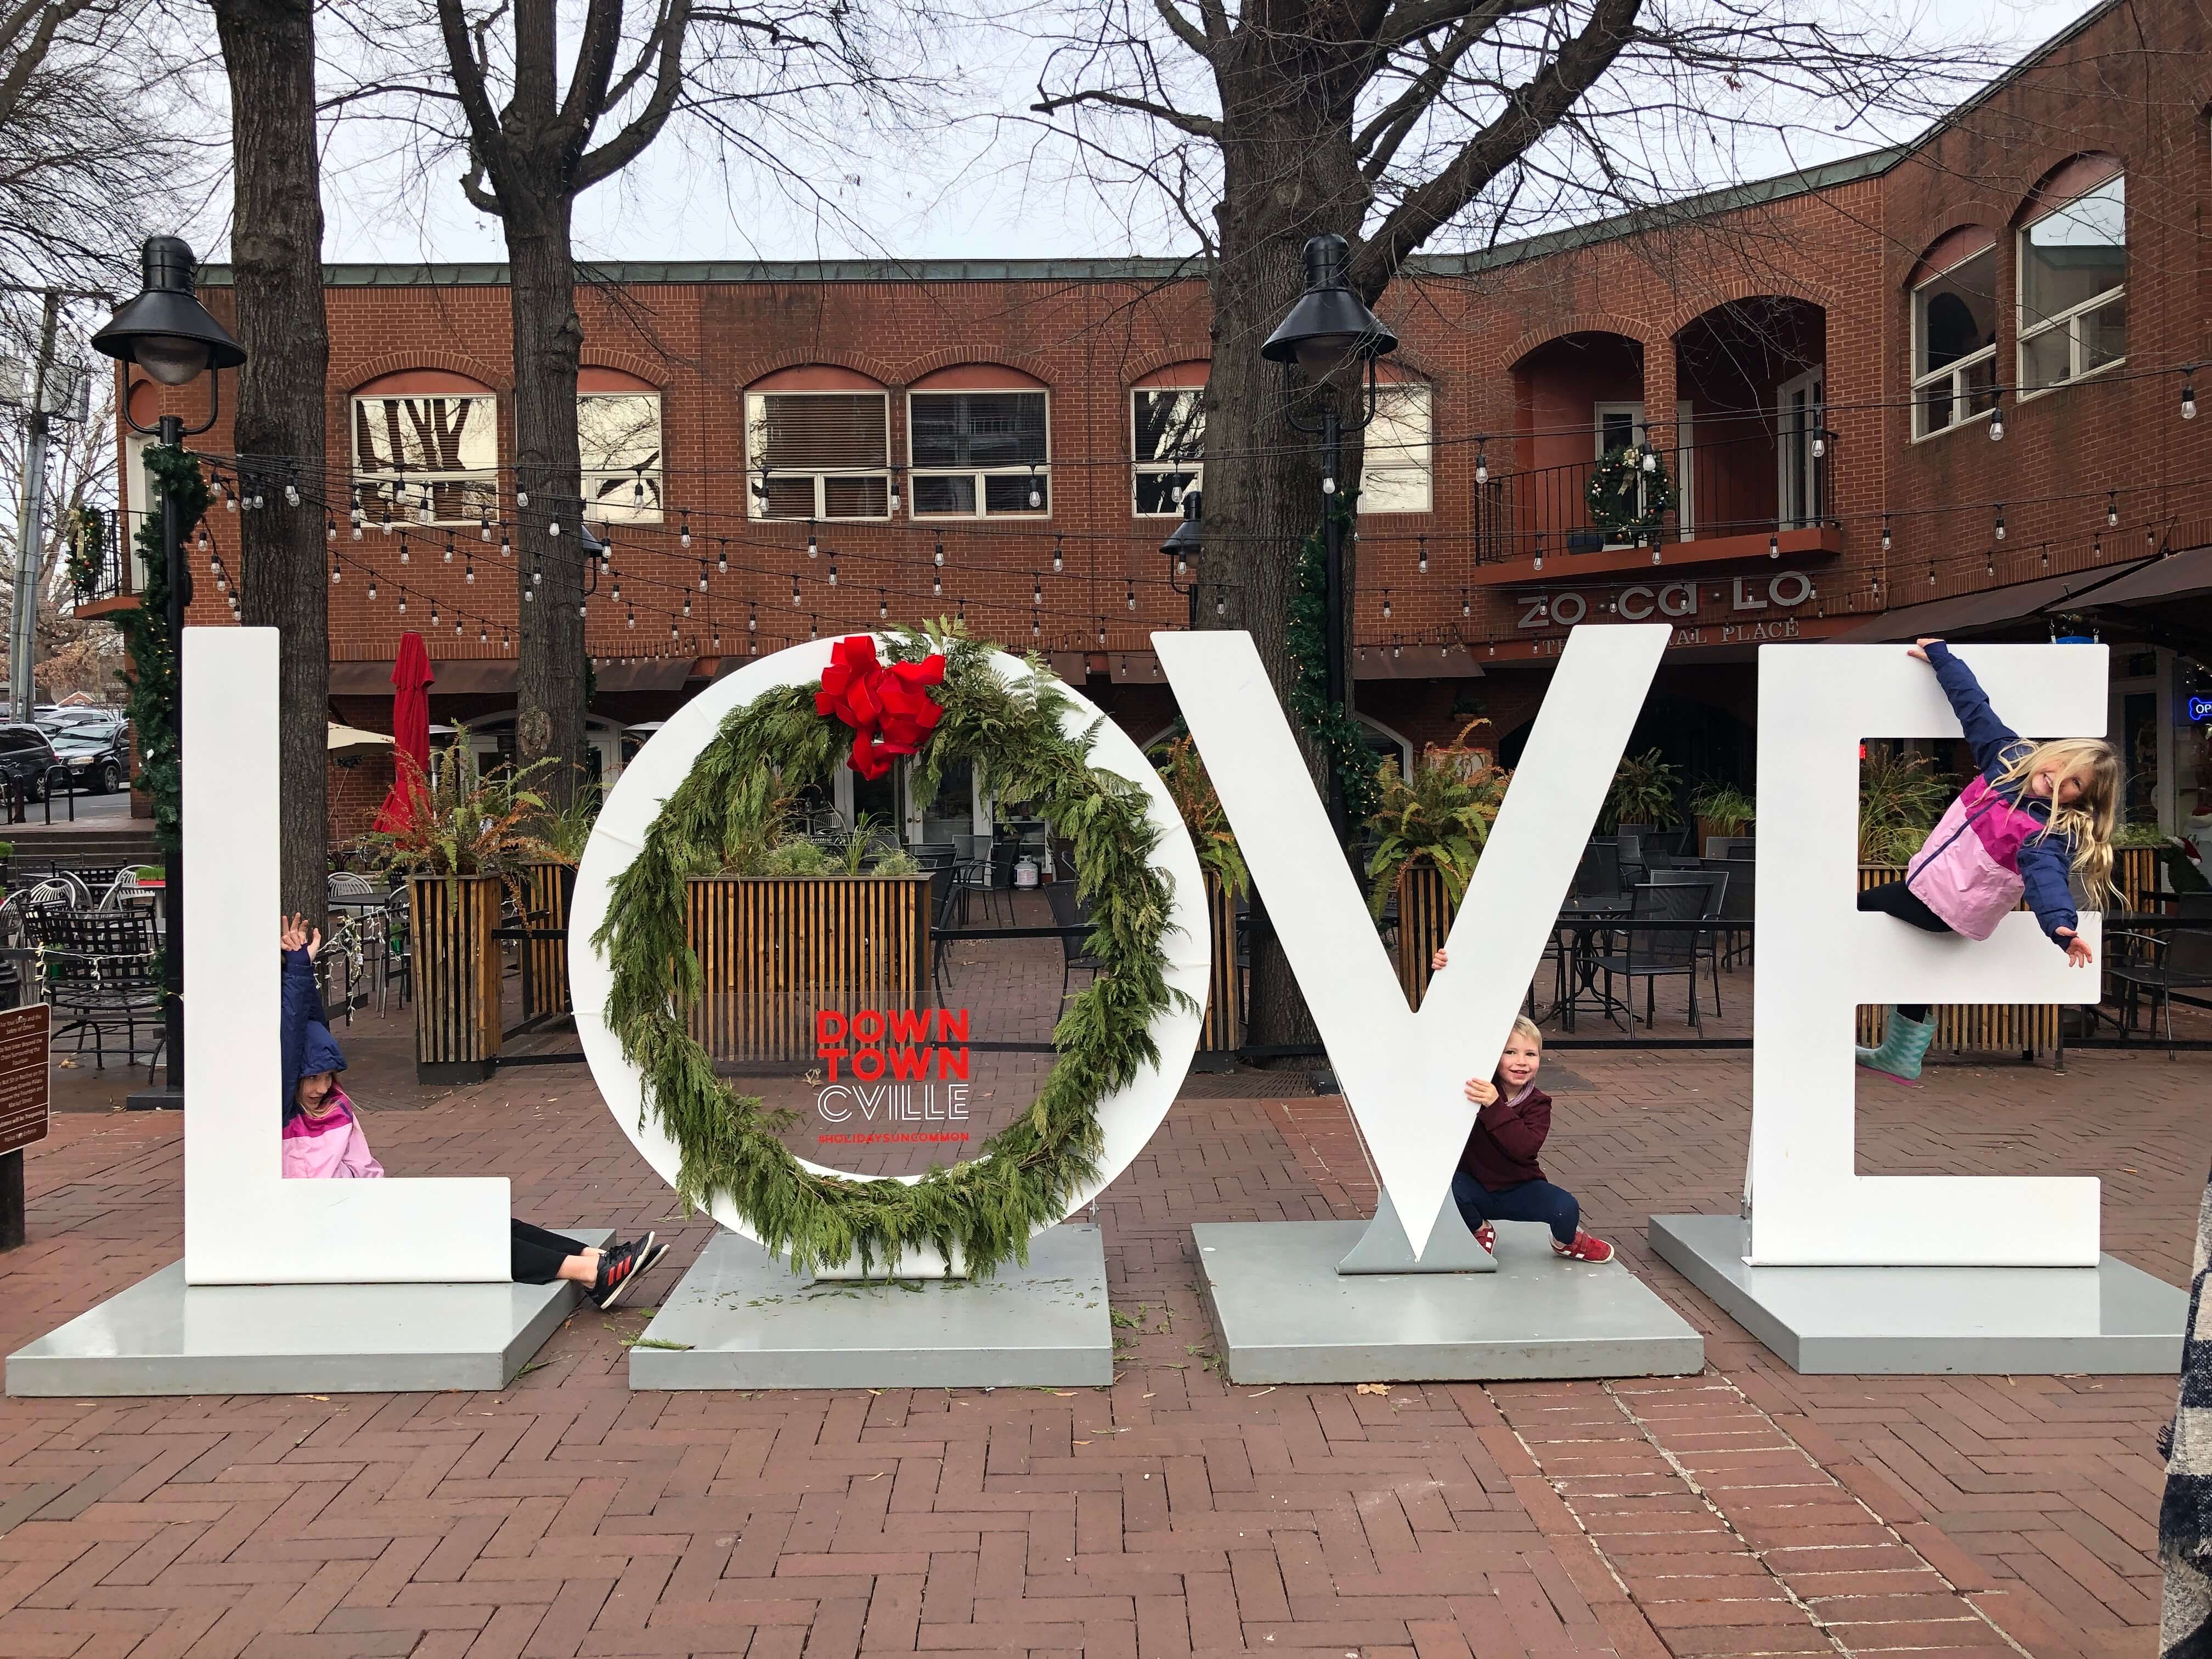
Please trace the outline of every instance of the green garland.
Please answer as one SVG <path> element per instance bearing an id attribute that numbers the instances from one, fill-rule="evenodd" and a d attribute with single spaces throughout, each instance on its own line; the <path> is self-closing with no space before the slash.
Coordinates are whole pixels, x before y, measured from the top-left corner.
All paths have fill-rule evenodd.
<path id="1" fill-rule="evenodd" d="M 1366 741 L 1364 729 L 1340 703 L 1330 704 L 1327 696 L 1327 574 L 1326 546 L 1322 527 L 1316 526 L 1301 547 L 1287 634 L 1287 647 L 1296 672 L 1289 693 L 1290 709 L 1323 750 L 1343 792 L 1348 823 L 1359 825 L 1376 810 L 1381 798 L 1375 757 Z M 1348 540 L 1354 516 L 1352 503 L 1340 492 L 1328 509 L 1338 514 Z"/>
<path id="2" fill-rule="evenodd" d="M 127 707 L 139 762 L 138 786 L 151 798 L 157 842 L 171 853 L 180 847 L 180 771 L 173 723 L 177 681 L 167 625 L 168 580 L 161 512 L 146 514 L 137 534 L 137 549 L 147 576 L 137 608 L 112 613 L 111 619 L 124 635 L 132 672 L 125 677 Z M 179 515 L 178 539 L 180 548 L 187 545 L 211 498 L 197 458 L 179 447 L 153 446 L 144 452 L 144 462 L 157 504 L 165 486 Z"/>
<path id="3" fill-rule="evenodd" d="M 866 1267 L 909 1249 L 959 1253 L 971 1274 L 1025 1257 L 1031 1230 L 1060 1220 L 1073 1196 L 1096 1175 L 1103 1140 L 1096 1105 L 1159 1056 L 1150 1028 L 1163 1011 L 1194 1006 L 1164 979 L 1173 884 L 1152 857 L 1158 839 L 1144 787 L 1089 763 L 1093 728 L 1072 740 L 1060 729 L 1069 702 L 1050 670 L 1032 656 L 1027 678 L 1008 686 L 990 666 L 992 647 L 940 623 L 938 633 L 903 629 L 884 653 L 887 661 L 913 661 L 942 650 L 947 672 L 935 695 L 945 712 L 908 773 L 917 799 L 933 799 L 945 766 L 966 758 L 1000 802 L 1028 804 L 1075 846 L 1079 895 L 1091 902 L 1094 929 L 1085 946 L 1103 964 L 1092 984 L 1071 1000 L 1054 1036 L 1060 1056 L 1030 1110 L 988 1141 L 975 1158 L 908 1182 L 810 1173 L 775 1135 L 793 1119 L 730 1088 L 684 1018 L 702 991 L 700 965 L 686 938 L 686 878 L 721 869 L 724 848 L 759 817 L 769 799 L 829 781 L 850 750 L 851 731 L 814 709 L 814 686 L 781 686 L 732 711 L 662 808 L 637 858 L 614 884 L 607 920 L 593 938 L 613 969 L 605 1019 L 644 1080 L 644 1107 L 682 1151 L 677 1191 L 694 1208 L 725 1196 L 769 1250 L 787 1254 L 798 1271 L 859 1259 Z"/>

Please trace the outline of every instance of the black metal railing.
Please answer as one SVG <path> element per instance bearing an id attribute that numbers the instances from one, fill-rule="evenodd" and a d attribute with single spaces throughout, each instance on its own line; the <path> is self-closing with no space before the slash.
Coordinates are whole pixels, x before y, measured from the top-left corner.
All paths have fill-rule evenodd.
<path id="1" fill-rule="evenodd" d="M 116 513 L 92 507 L 74 509 L 85 525 L 63 549 L 63 556 L 68 560 L 72 592 L 77 604 L 123 596 L 133 592 L 131 550 L 121 544 L 124 520 Z"/>
<path id="2" fill-rule="evenodd" d="M 1653 545 L 1817 527 L 1831 520 L 1830 462 L 1833 456 L 1834 434 L 1810 428 L 1778 438 L 1766 432 L 1676 448 L 1658 447 L 1626 452 L 1639 475 L 1637 501 L 1603 515 L 1591 507 L 1591 485 L 1602 469 L 1618 469 L 1620 455 L 1513 472 L 1493 472 L 1476 489 L 1474 531 L 1478 564 L 1593 553 L 1612 547 Z"/>

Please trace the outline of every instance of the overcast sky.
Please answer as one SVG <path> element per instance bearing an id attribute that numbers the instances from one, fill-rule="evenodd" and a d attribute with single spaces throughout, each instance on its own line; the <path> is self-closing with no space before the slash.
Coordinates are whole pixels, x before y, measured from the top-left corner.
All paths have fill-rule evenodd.
<path id="1" fill-rule="evenodd" d="M 1000 58 L 958 64 L 978 94 L 965 120 L 917 140 L 905 135 L 860 145 L 854 158 L 816 168 L 803 189 L 765 177 L 764 169 L 724 167 L 717 155 L 672 131 L 619 177 L 587 194 L 579 206 L 575 241 L 581 258 L 611 259 L 1071 257 L 1182 253 L 1194 246 L 1189 232 L 1139 203 L 1106 201 L 1066 179 L 1063 157 L 1038 145 L 1036 130 L 991 120 L 991 100 L 1018 113 L 1035 97 L 1036 61 L 1012 42 Z M 326 258 L 337 263 L 503 260 L 500 228 L 465 203 L 448 165 L 438 177 L 398 167 L 369 134 L 340 128 L 326 159 Z M 2087 8 L 2078 0 L 1925 0 L 1925 25 L 1939 33 L 1962 29 L 1999 39 L 2014 57 L 2057 32 Z M 1872 148 L 1884 135 L 1809 124 L 1778 136 L 1736 160 L 1740 174 L 1757 177 Z M 212 222 L 202 231 L 202 245 L 220 248 L 228 227 Z"/>

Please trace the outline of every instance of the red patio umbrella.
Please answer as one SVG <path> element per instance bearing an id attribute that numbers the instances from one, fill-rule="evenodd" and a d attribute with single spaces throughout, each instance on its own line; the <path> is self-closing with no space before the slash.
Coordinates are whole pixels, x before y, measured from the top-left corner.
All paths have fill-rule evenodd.
<path id="1" fill-rule="evenodd" d="M 374 821 L 374 830 L 386 833 L 403 830 L 412 821 L 429 763 L 428 693 L 434 677 L 420 634 L 411 631 L 403 635 L 391 679 L 394 690 L 393 729 L 396 775 L 394 782 Z"/>

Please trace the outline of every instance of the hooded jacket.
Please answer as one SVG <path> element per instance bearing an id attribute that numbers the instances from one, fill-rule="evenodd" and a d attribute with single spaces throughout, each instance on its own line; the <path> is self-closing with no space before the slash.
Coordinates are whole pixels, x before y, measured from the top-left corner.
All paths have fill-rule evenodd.
<path id="1" fill-rule="evenodd" d="M 1932 911 L 1958 933 L 1977 940 L 1988 938 L 2002 917 L 2025 898 L 2047 935 L 2063 946 L 2057 930 L 2079 927 L 2069 881 L 2073 848 L 2070 838 L 2050 832 L 2051 803 L 2032 794 L 2025 783 L 2001 787 L 1996 781 L 2008 765 L 2033 746 L 1999 719 L 1968 666 L 1939 641 L 1925 647 L 1927 655 L 1958 719 L 1980 772 L 1946 812 L 1908 868 L 1907 885 Z"/>
<path id="2" fill-rule="evenodd" d="M 345 1070 L 347 1062 L 329 1027 L 308 951 L 301 949 L 284 952 L 281 985 L 281 1074 L 283 1080 L 282 1116 L 288 1120 L 298 1114 L 297 1085 L 302 1076 Z"/>
<path id="3" fill-rule="evenodd" d="M 378 1178 L 385 1173 L 368 1147 L 349 1097 L 334 1085 L 322 1115 L 310 1119 L 298 1107 L 298 1085 L 302 1077 L 346 1070 L 347 1062 L 327 1024 L 308 952 L 301 950 L 285 952 L 282 983 L 282 1054 L 284 1085 L 282 1174 L 288 1178 Z"/>

